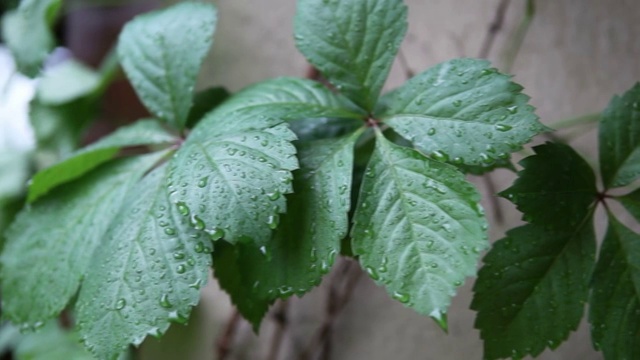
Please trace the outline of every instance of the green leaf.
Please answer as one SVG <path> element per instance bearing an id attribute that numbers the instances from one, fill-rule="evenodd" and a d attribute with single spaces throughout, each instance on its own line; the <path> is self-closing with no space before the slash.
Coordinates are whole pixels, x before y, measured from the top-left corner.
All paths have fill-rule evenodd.
<path id="1" fill-rule="evenodd" d="M 228 113 L 213 112 L 196 127 L 172 161 L 169 183 L 176 201 L 182 202 L 204 222 L 206 229 L 215 239 L 223 237 L 229 242 L 252 241 L 263 244 L 270 238 L 271 227 L 278 214 L 287 210 L 283 194 L 291 192 L 292 171 L 298 167 L 294 146 L 290 143 L 296 137 L 282 121 L 287 109 L 275 110 L 265 107 L 248 107 Z"/>
<path id="2" fill-rule="evenodd" d="M 371 111 L 375 105 L 407 28 L 407 9 L 401 0 L 299 0 L 294 24 L 296 45 L 311 64 L 321 71 L 336 88 L 365 110 Z"/>
<path id="3" fill-rule="evenodd" d="M 95 71 L 72 59 L 52 68 L 47 69 L 37 85 L 36 95 L 40 103 L 48 105 L 59 105 L 70 102 L 77 99 L 90 94 L 98 89 L 101 79 L 100 75 Z"/>
<path id="4" fill-rule="evenodd" d="M 263 246 L 252 244 L 237 244 L 235 249 L 227 250 L 228 254 L 214 254 L 214 267 L 224 289 L 228 292 L 242 314 L 258 329 L 266 307 L 278 298 L 286 298 L 294 294 L 300 296 L 319 284 L 323 275 L 328 272 L 340 250 L 340 241 L 347 235 L 353 161 L 353 147 L 361 131 L 347 137 L 303 143 L 298 147 L 301 168 L 294 173 L 294 192 L 287 197 L 288 212 L 282 216 L 278 226 L 271 240 Z M 223 256 L 234 257 L 235 261 L 216 262 L 216 259 Z"/>
<path id="5" fill-rule="evenodd" d="M 488 246 L 485 230 L 487 226 L 479 202 L 480 198 L 473 186 L 464 179 L 464 175 L 452 166 L 429 159 L 413 149 L 398 146 L 388 141 L 378 131 L 376 147 L 368 165 L 361 188 L 351 236 L 353 251 L 371 278 L 384 285 L 391 296 L 420 313 L 441 321 L 450 303 L 450 299 L 466 277 L 475 274 L 479 253 Z"/>
<path id="6" fill-rule="evenodd" d="M 94 168 L 114 158 L 121 148 L 134 146 L 170 144 L 176 141 L 176 137 L 170 134 L 154 120 L 141 120 L 131 125 L 123 127 L 93 144 L 72 154 L 64 160 L 48 168 L 41 171 L 34 176 L 29 187 L 28 201 L 32 202 L 59 185 L 77 178 Z"/>
<path id="7" fill-rule="evenodd" d="M 0 173 L 0 202 L 6 199 L 10 199 L 19 195 L 24 191 L 25 185 L 28 178 L 30 169 L 29 168 L 30 155 L 28 152 L 19 150 L 8 150 L 4 149 L 0 151 L 0 169 L 3 169 Z"/>
<path id="8" fill-rule="evenodd" d="M 192 128 L 209 112 L 220 105 L 223 102 L 231 95 L 224 87 L 213 87 L 199 92 L 194 96 L 193 105 L 189 113 L 187 121 L 187 127 Z"/>
<path id="9" fill-rule="evenodd" d="M 118 212 L 128 190 L 157 159 L 159 155 L 151 155 L 144 157 L 124 160 L 103 166 L 77 181 L 61 187 L 57 191 L 22 211 L 7 232 L 7 242 L 0 258 L 2 279 L 3 315 L 15 323 L 28 327 L 37 325 L 61 312 L 76 292 L 82 279 L 92 263 L 92 255 Z"/>
<path id="10" fill-rule="evenodd" d="M 604 184 L 606 188 L 625 186 L 637 179 L 640 174 L 640 83 L 637 84 L 621 96 L 615 96 L 603 113 L 599 129 L 599 144 L 600 166 Z"/>
<path id="11" fill-rule="evenodd" d="M 39 73 L 46 58 L 55 45 L 55 40 L 50 26 L 57 15 L 62 4 L 62 0 L 22 0 L 17 10 L 9 12 L 2 17 L 2 28 L 3 38 L 15 58 L 18 71 L 30 77 L 35 77 Z"/>
<path id="12" fill-rule="evenodd" d="M 266 81 L 247 87 L 230 98 L 202 120 L 203 124 L 195 128 L 192 137 L 208 137 L 208 128 L 215 125 L 216 119 L 241 109 L 252 108 L 256 111 L 270 111 L 279 110 L 282 120 L 297 120 L 331 118 L 362 120 L 365 116 L 360 110 L 355 108 L 344 97 L 333 93 L 320 83 L 312 80 L 282 77 Z"/>
<path id="13" fill-rule="evenodd" d="M 535 155 L 527 157 L 519 163 L 525 168 L 518 173 L 518 178 L 512 186 L 499 194 L 513 202 L 523 214 L 523 220 L 546 227 L 561 229 L 575 228 L 583 220 L 590 210 L 590 205 L 596 201 L 597 193 L 595 174 L 587 162 L 568 145 L 552 143 L 548 143 L 534 147 Z"/>
<path id="14" fill-rule="evenodd" d="M 474 165 L 470 165 L 460 164 L 455 165 L 459 170 L 466 174 L 477 175 L 477 176 L 486 174 L 497 169 L 506 169 L 511 171 L 515 173 L 516 169 L 512 162 L 510 158 L 505 159 L 501 159 L 497 160 L 491 164 Z"/>
<path id="15" fill-rule="evenodd" d="M 17 360 L 94 360 L 94 358 L 81 344 L 76 333 L 63 330 L 55 321 L 51 321 L 37 332 L 24 335 L 15 350 L 15 355 Z"/>
<path id="16" fill-rule="evenodd" d="M 640 222 L 640 189 L 636 189 L 636 190 L 628 194 L 616 198 L 620 201 L 620 202 L 635 219 Z"/>
<path id="17" fill-rule="evenodd" d="M 171 322 L 186 323 L 192 306 L 198 304 L 201 286 L 206 282 L 211 259 L 212 246 L 205 234 L 198 230 L 198 220 L 183 207 L 170 201 L 166 183 L 168 166 L 164 165 L 154 170 L 129 191 L 120 212 L 111 225 L 100 247 L 96 250 L 92 259 L 93 265 L 89 270 L 81 288 L 76 307 L 79 331 L 86 346 L 100 359 L 113 359 L 130 344 L 139 345 L 147 335 L 159 336 L 167 330 Z"/>
<path id="18" fill-rule="evenodd" d="M 538 355 L 547 347 L 555 349 L 578 327 L 584 311 L 584 305 L 588 297 L 590 275 L 594 266 L 596 245 L 593 225 L 590 212 L 581 225 L 571 230 L 550 230 L 534 224 L 529 224 L 507 231 L 507 237 L 496 242 L 484 259 L 484 263 L 474 287 L 474 298 L 470 307 L 478 312 L 475 325 L 484 341 L 484 359 L 512 358 L 521 358 L 528 354 L 534 357 Z"/>
<path id="19" fill-rule="evenodd" d="M 640 358 L 640 301 L 640 235 L 633 232 L 620 223 L 613 215 L 609 212 L 609 227 L 602 246 L 592 281 L 593 288 L 589 304 L 589 319 L 594 346 L 603 352 L 605 359 L 636 359 Z"/>
<path id="20" fill-rule="evenodd" d="M 532 106 L 528 105 L 529 97 L 521 93 L 522 87 L 512 82 L 509 76 L 497 72 L 488 61 L 473 59 L 454 59 L 431 68 L 411 79 L 401 87 L 386 95 L 382 101 L 385 105 L 378 109 L 376 115 L 407 139 L 411 141 L 417 149 L 441 161 L 449 161 L 454 164 L 480 165 L 508 159 L 510 153 L 519 149 L 535 135 L 548 129 L 539 122 Z"/>
<path id="21" fill-rule="evenodd" d="M 290 128 L 296 135 L 299 141 L 303 142 L 324 139 L 340 137 L 352 133 L 357 129 L 363 126 L 362 120 L 354 119 L 320 118 L 313 118 L 309 119 L 304 119 L 290 122 L 289 124 Z"/>
<path id="22" fill-rule="evenodd" d="M 193 89 L 201 66 L 210 49 L 217 18 L 215 7 L 210 4 L 191 2 L 183 2 L 165 9 L 138 16 L 124 27 L 118 42 L 118 53 L 123 67 L 141 100 L 150 111 L 157 117 L 180 129 L 184 128 L 193 100 Z"/>

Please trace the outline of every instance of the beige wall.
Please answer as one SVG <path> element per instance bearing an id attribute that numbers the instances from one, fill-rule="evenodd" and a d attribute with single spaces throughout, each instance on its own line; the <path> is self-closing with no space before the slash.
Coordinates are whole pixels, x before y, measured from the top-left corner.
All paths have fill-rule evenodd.
<path id="1" fill-rule="evenodd" d="M 538 11 L 513 69 L 516 81 L 524 85 L 543 122 L 550 123 L 559 119 L 600 111 L 605 107 L 612 94 L 623 92 L 640 79 L 640 4 L 635 0 L 559 0 L 555 1 L 538 1 Z M 332 359 L 404 360 L 423 359 L 482 359 L 482 345 L 473 327 L 474 313 L 469 310 L 471 279 L 455 299 L 449 315 L 450 331 L 447 336 L 429 319 L 420 316 L 394 301 L 365 277 L 361 276 L 351 301 L 335 324 L 332 340 Z M 292 23 L 295 0 L 219 0 L 220 20 L 213 54 L 207 63 L 201 81 L 202 85 L 222 84 L 233 90 L 266 78 L 285 75 L 304 76 L 307 64 L 293 46 Z M 402 48 L 412 69 L 417 71 L 453 57 L 476 56 L 498 2 L 493 0 L 408 0 L 410 28 Z M 211 286 L 203 295 L 203 301 L 188 329 L 175 327 L 162 342 L 154 340 L 142 352 L 150 359 L 159 359 L 161 354 L 167 359 L 213 359 L 214 342 L 230 311 L 228 299 Z M 290 321 L 281 353 L 283 359 L 293 359 L 323 318 L 327 285 L 323 286 L 301 300 L 293 299 L 290 306 Z M 273 324 L 267 321 L 258 340 L 244 323 L 236 340 L 234 359 L 263 359 L 270 340 Z M 600 355 L 592 351 L 585 324 L 556 352 L 544 352 L 542 359 L 600 359 Z M 523 0 L 512 0 L 505 22 L 506 29 L 497 37 L 492 59 L 500 66 L 499 56 L 509 33 L 517 24 L 523 12 Z M 595 155 L 594 133 L 577 138 L 575 144 L 582 153 Z M 512 180 L 512 176 L 504 171 L 492 176 L 498 188 L 503 190 Z M 405 79 L 396 62 L 389 84 L 398 85 Z M 500 201 L 507 211 L 508 222 L 513 225 L 520 217 L 505 201 Z M 491 235 L 494 240 L 504 232 L 503 226 L 493 226 Z M 179 338 L 188 339 L 187 348 L 178 348 Z"/>

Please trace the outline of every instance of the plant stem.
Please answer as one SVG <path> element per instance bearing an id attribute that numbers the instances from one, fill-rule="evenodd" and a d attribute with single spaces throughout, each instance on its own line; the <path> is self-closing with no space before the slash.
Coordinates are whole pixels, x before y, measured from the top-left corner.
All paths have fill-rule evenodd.
<path id="1" fill-rule="evenodd" d="M 588 114 L 580 116 L 562 120 L 549 124 L 549 128 L 550 127 L 556 130 L 561 130 L 569 128 L 576 126 L 587 125 L 593 124 L 599 122 L 601 118 L 601 113 L 591 113 L 593 114 Z"/>
<path id="2" fill-rule="evenodd" d="M 494 41 L 498 33 L 499 33 L 503 26 L 505 14 L 507 10 L 511 0 L 501 0 L 498 6 L 493 20 L 490 25 L 484 40 L 478 56 L 480 58 L 487 58 L 493 46 Z"/>
<path id="3" fill-rule="evenodd" d="M 276 326 L 272 339 L 271 346 L 267 360 L 276 360 L 280 351 L 282 341 L 284 332 L 286 328 L 288 322 L 287 313 L 288 303 L 285 299 L 285 301 L 281 301 L 274 311 L 273 316 L 275 320 Z"/>
<path id="4" fill-rule="evenodd" d="M 510 73 L 514 64 L 535 14 L 535 0 L 527 0 L 524 17 L 513 34 L 509 45 L 504 54 L 504 72 Z"/>
<path id="5" fill-rule="evenodd" d="M 232 347 L 233 342 L 240 319 L 240 315 L 237 309 L 234 308 L 233 312 L 227 324 L 224 332 L 217 342 L 217 360 L 222 360 L 226 359 L 229 354 Z"/>

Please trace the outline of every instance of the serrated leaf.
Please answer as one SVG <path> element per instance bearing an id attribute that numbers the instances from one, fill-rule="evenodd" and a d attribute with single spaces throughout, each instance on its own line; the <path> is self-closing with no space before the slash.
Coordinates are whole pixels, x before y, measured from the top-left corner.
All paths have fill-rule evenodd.
<path id="1" fill-rule="evenodd" d="M 105 165 L 74 182 L 61 187 L 57 191 L 22 211 L 7 232 L 7 241 L 0 259 L 1 265 L 3 304 L 3 315 L 17 324 L 34 325 L 53 317 L 63 310 L 77 290 L 81 280 L 89 268 L 94 250 L 100 243 L 112 220 L 119 210 L 127 191 L 158 158 L 155 154 L 144 157 L 124 160 Z"/>
<path id="2" fill-rule="evenodd" d="M 76 333 L 67 331 L 61 328 L 55 321 L 51 321 L 36 333 L 30 333 L 23 336 L 15 350 L 15 354 L 16 360 L 93 360 L 95 359 L 81 344 Z"/>
<path id="3" fill-rule="evenodd" d="M 450 161 L 455 164 L 477 165 L 490 164 L 501 159 L 507 159 L 510 153 L 518 150 L 534 136 L 548 129 L 539 122 L 532 106 L 528 105 L 529 97 L 521 93 L 522 87 L 511 81 L 509 76 L 497 72 L 488 61 L 475 59 L 455 59 L 437 65 L 414 77 L 399 88 L 384 96 L 381 102 L 386 105 L 376 110 L 376 115 L 400 134 L 412 142 L 417 149 L 441 161 Z"/>
<path id="4" fill-rule="evenodd" d="M 478 312 L 475 325 L 484 341 L 484 359 L 521 358 L 528 354 L 534 357 L 538 355 L 547 347 L 555 349 L 578 327 L 584 311 L 584 305 L 588 297 L 590 276 L 594 266 L 596 245 L 593 224 L 590 212 L 581 224 L 572 230 L 550 230 L 534 224 L 529 224 L 507 231 L 507 237 L 496 242 L 484 259 L 484 263 L 474 287 L 474 298 L 470 307 Z"/>
<path id="5" fill-rule="evenodd" d="M 58 0 L 22 0 L 17 10 L 6 13 L 2 19 L 2 30 L 3 38 L 15 58 L 18 71 L 30 77 L 35 77 L 40 71 L 44 61 L 55 45 L 55 40 L 50 26 L 59 11 L 62 1 Z"/>
<path id="6" fill-rule="evenodd" d="M 217 18 L 216 10 L 211 4 L 192 2 L 182 2 L 165 9 L 140 15 L 126 25 L 120 35 L 118 43 L 118 54 L 123 68 L 142 102 L 155 116 L 180 129 L 184 128 L 193 100 L 193 91 L 200 68 L 211 46 Z"/>
<path id="7" fill-rule="evenodd" d="M 640 235 L 633 232 L 620 223 L 613 215 L 609 212 L 609 226 L 600 253 L 592 281 L 593 290 L 589 302 L 589 319 L 594 346 L 603 352 L 605 359 L 636 359 L 640 358 L 640 301 Z"/>
<path id="8" fill-rule="evenodd" d="M 339 139 L 330 139 L 298 144 L 299 156 L 301 168 L 294 173 L 294 192 L 287 197 L 288 212 L 282 216 L 279 225 L 270 241 L 262 246 L 251 244 L 237 244 L 235 249 L 225 250 L 226 254 L 215 254 L 213 260 L 224 256 L 236 258 L 233 262 L 228 260 L 214 265 L 222 286 L 229 294 L 241 313 L 258 329 L 266 308 L 278 298 L 286 298 L 295 294 L 300 296 L 319 284 L 323 275 L 328 272 L 340 250 L 340 241 L 347 235 L 354 145 L 361 131 Z"/>
<path id="9" fill-rule="evenodd" d="M 625 208 L 636 220 L 640 222 L 640 189 L 636 189 L 636 190 L 628 194 L 616 198 L 620 201 L 620 202 Z"/>
<path id="10" fill-rule="evenodd" d="M 224 87 L 212 87 L 196 93 L 193 100 L 193 106 L 189 113 L 186 125 L 188 128 L 192 128 L 209 112 L 217 107 L 232 95 Z"/>
<path id="11" fill-rule="evenodd" d="M 461 171 L 466 174 L 468 174 L 480 176 L 493 171 L 497 169 L 506 169 L 511 171 L 515 173 L 517 171 L 509 156 L 509 159 L 501 159 L 497 160 L 491 164 L 474 165 L 456 164 L 452 164 L 455 166 Z"/>
<path id="12" fill-rule="evenodd" d="M 413 149 L 398 146 L 389 142 L 378 131 L 376 147 L 368 166 L 362 184 L 351 236 L 353 251 L 372 279 L 385 286 L 391 296 L 420 313 L 440 320 L 446 312 L 456 288 L 462 284 L 466 276 L 474 275 L 480 252 L 489 245 L 486 240 L 486 223 L 479 203 L 480 197 L 472 185 L 465 180 L 463 174 L 450 165 L 429 159 Z"/>
<path id="13" fill-rule="evenodd" d="M 130 344 L 139 345 L 147 335 L 159 336 L 164 333 L 172 322 L 185 323 L 192 307 L 198 303 L 201 286 L 206 282 L 211 259 L 212 244 L 206 235 L 198 229 L 198 219 L 179 204 L 170 201 L 166 185 L 167 165 L 163 165 L 150 173 L 129 192 L 119 214 L 114 220 L 101 245 L 94 254 L 93 263 L 83 283 L 76 306 L 79 331 L 86 346 L 100 359 L 113 359 Z"/>
<path id="14" fill-rule="evenodd" d="M 289 122 L 289 127 L 296 135 L 300 142 L 317 140 L 340 137 L 352 133 L 357 129 L 363 127 L 363 120 L 355 119 L 321 118 L 310 118 Z"/>
<path id="15" fill-rule="evenodd" d="M 401 0 L 302 0 L 298 2 L 294 26 L 296 45 L 311 64 L 321 71 L 336 88 L 365 110 L 371 111 L 375 105 L 407 28 L 407 8 Z"/>
<path id="16" fill-rule="evenodd" d="M 280 113 L 270 111 L 266 108 L 253 108 L 249 107 L 215 119 L 218 123 L 209 128 L 208 138 L 189 137 L 171 162 L 172 169 L 168 180 L 175 200 L 185 203 L 188 208 L 203 221 L 207 230 L 218 238 L 224 233 L 224 239 L 232 243 L 239 241 L 254 241 L 262 244 L 269 239 L 273 220 L 279 213 L 287 211 L 284 195 L 291 192 L 292 171 L 298 167 L 294 146 L 290 142 L 296 138 L 279 117 Z M 204 120 L 198 127 L 205 125 Z"/>
<path id="17" fill-rule="evenodd" d="M 283 77 L 266 81 L 250 86 L 235 94 L 203 119 L 202 124 L 195 128 L 190 137 L 207 137 L 209 128 L 216 125 L 216 119 L 241 109 L 252 108 L 256 111 L 270 111 L 279 110 L 281 118 L 288 121 L 297 120 L 330 118 L 347 119 L 355 119 L 362 120 L 366 115 L 352 105 L 349 101 L 338 94 L 333 93 L 319 82 L 305 79 Z"/>
<path id="18" fill-rule="evenodd" d="M 73 60 L 69 60 L 59 65 L 48 69 L 40 80 L 37 86 L 36 93 L 37 98 L 42 104 L 51 105 L 60 105 L 77 99 L 90 94 L 100 87 L 101 76 L 95 71 L 87 67 L 81 63 Z"/>
<path id="19" fill-rule="evenodd" d="M 568 145 L 552 143 L 548 143 L 534 147 L 535 155 L 527 157 L 519 163 L 525 168 L 518 173 L 518 177 L 513 185 L 499 195 L 512 201 L 523 214 L 523 220 L 545 227 L 561 229 L 575 228 L 587 215 L 590 210 L 590 205 L 596 201 L 597 193 L 595 174 L 587 162 Z"/>
<path id="20" fill-rule="evenodd" d="M 33 178 L 29 187 L 28 201 L 32 202 L 59 185 L 77 178 L 98 166 L 114 158 L 121 148 L 134 146 L 170 144 L 178 140 L 175 136 L 169 133 L 153 119 L 139 121 L 131 125 L 122 127 L 112 134 L 105 137 L 93 144 L 72 154 L 62 161 L 37 173 Z"/>
<path id="21" fill-rule="evenodd" d="M 599 148 L 600 166 L 604 184 L 606 188 L 625 186 L 637 179 L 640 175 L 640 83 L 637 84 L 621 96 L 615 96 L 603 113 L 599 129 Z"/>

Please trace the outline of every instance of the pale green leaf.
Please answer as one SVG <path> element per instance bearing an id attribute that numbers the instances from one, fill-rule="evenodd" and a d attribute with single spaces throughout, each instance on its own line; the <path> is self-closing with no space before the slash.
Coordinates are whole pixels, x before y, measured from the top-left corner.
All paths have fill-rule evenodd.
<path id="1" fill-rule="evenodd" d="M 30 77 L 35 77 L 39 73 L 46 58 L 55 45 L 55 40 L 50 26 L 57 14 L 62 3 L 62 0 L 23 0 L 17 9 L 4 15 L 2 19 L 2 30 L 3 38 L 15 58 L 18 71 Z"/>
<path id="2" fill-rule="evenodd" d="M 593 342 L 595 347 L 603 352 L 605 359 L 636 359 L 640 358 L 640 298 L 640 236 L 624 226 L 610 213 L 609 218 L 609 227 L 602 246 L 593 278 L 593 287 L 589 304 L 589 321 L 591 325 Z"/>
<path id="3" fill-rule="evenodd" d="M 532 106 L 528 105 L 529 97 L 521 93 L 522 87 L 512 82 L 509 76 L 502 74 L 491 68 L 488 61 L 473 59 L 455 59 L 435 66 L 411 79 L 401 87 L 386 95 L 383 100 L 384 106 L 376 110 L 376 115 L 400 134 L 412 142 L 418 150 L 441 161 L 448 161 L 454 164 L 481 165 L 486 164 L 490 165 L 496 161 L 508 159 L 510 153 L 518 150 L 534 136 L 548 129 L 539 122 Z"/>
<path id="4" fill-rule="evenodd" d="M 323 275 L 328 272 L 340 250 L 340 242 L 347 235 L 350 203 L 354 145 L 360 131 L 348 137 L 301 143 L 298 148 L 301 168 L 294 172 L 294 193 L 287 196 L 287 213 L 282 216 L 271 240 L 263 246 L 241 243 L 221 254 L 214 255 L 214 267 L 224 289 L 228 292 L 242 314 L 258 328 L 266 307 L 278 298 L 286 298 L 295 294 L 300 296 L 319 284 Z M 215 260 L 226 256 L 236 260 L 219 262 Z"/>
<path id="5" fill-rule="evenodd" d="M 16 360 L 94 360 L 95 358 L 83 347 L 78 338 L 77 333 L 63 330 L 55 321 L 51 321 L 38 331 L 39 332 L 26 334 L 21 338 L 15 350 L 15 356 Z"/>
<path id="6" fill-rule="evenodd" d="M 464 179 L 464 175 L 452 166 L 426 158 L 415 150 L 390 143 L 378 133 L 376 147 L 368 165 L 361 188 L 351 236 L 353 251 L 372 279 L 385 286 L 391 296 L 420 313 L 442 321 L 457 287 L 461 286 L 466 276 L 474 275 L 479 254 L 488 244 L 486 240 L 486 222 L 479 203 L 480 198 L 473 186 Z"/>
<path id="7" fill-rule="evenodd" d="M 79 177 L 94 168 L 114 158 L 122 148 L 135 146 L 171 144 L 177 140 L 175 136 L 169 133 L 154 120 L 141 120 L 131 125 L 123 127 L 93 144 L 74 153 L 58 163 L 37 173 L 31 181 L 29 188 L 28 201 L 32 202 L 59 185 Z"/>
<path id="8" fill-rule="evenodd" d="M 42 78 L 37 85 L 36 95 L 40 103 L 47 105 L 60 105 L 88 95 L 97 90 L 100 84 L 101 78 L 97 72 L 74 60 L 69 60 L 59 65 L 46 70 Z"/>
<path id="9" fill-rule="evenodd" d="M 2 269 L 3 315 L 15 323 L 33 326 L 55 316 L 64 309 L 78 289 L 81 280 L 92 263 L 93 250 L 100 244 L 112 220 L 118 212 L 128 190 L 157 159 L 159 155 L 150 155 L 145 157 L 122 160 L 99 168 L 78 180 L 61 187 L 55 192 L 23 210 L 9 229 L 4 250 L 0 258 Z"/>
<path id="10" fill-rule="evenodd" d="M 312 65 L 319 69 L 337 89 L 365 110 L 371 111 L 375 105 L 407 28 L 407 8 L 401 0 L 299 0 L 294 25 L 296 45 Z"/>
<path id="11" fill-rule="evenodd" d="M 294 147 L 291 143 L 295 136 L 282 121 L 287 109 L 276 111 L 267 107 L 249 107 L 229 113 L 212 113 L 195 128 L 194 134 L 187 139 L 172 161 L 169 183 L 175 201 L 183 202 L 190 211 L 205 223 L 206 230 L 215 238 L 223 237 L 230 242 L 245 241 L 266 242 L 269 238 L 274 219 L 286 209 L 284 194 L 291 192 L 292 171 L 298 166 Z"/>
<path id="12" fill-rule="evenodd" d="M 157 117 L 180 129 L 184 127 L 193 101 L 193 91 L 200 68 L 211 46 L 217 17 L 215 8 L 210 4 L 194 2 L 182 2 L 165 9 L 138 16 L 126 25 L 120 36 L 118 44 L 118 53 L 122 66 L 141 100 L 150 111 Z"/>
<path id="13" fill-rule="evenodd" d="M 150 173 L 128 192 L 120 212 L 111 225 L 100 247 L 96 249 L 92 260 L 93 264 L 85 278 L 76 305 L 79 331 L 86 346 L 100 359 L 113 359 L 130 344 L 139 345 L 147 335 L 159 336 L 164 333 L 172 322 L 185 323 L 192 307 L 198 303 L 201 287 L 207 280 L 212 248 L 211 242 L 199 228 L 198 219 L 181 206 L 170 201 L 166 183 L 167 166 L 163 165 Z"/>
<path id="14" fill-rule="evenodd" d="M 582 318 L 589 291 L 590 276 L 594 266 L 596 245 L 593 224 L 590 212 L 581 224 L 572 230 L 549 230 L 539 225 L 529 224 L 507 231 L 507 237 L 496 242 L 484 259 L 484 263 L 474 287 L 475 293 L 471 308 L 478 311 L 475 324 L 484 342 L 484 359 L 521 358 L 528 354 L 535 357 L 548 347 L 555 350 L 577 328 Z"/>
<path id="15" fill-rule="evenodd" d="M 561 228 L 575 228 L 585 217 L 590 210 L 590 206 L 597 200 L 597 192 L 595 174 L 589 165 L 577 152 L 567 145 L 548 143 L 534 147 L 535 155 L 523 159 L 519 164 L 525 168 L 518 173 L 518 177 L 512 186 L 499 194 L 513 202 L 523 214 L 523 220 L 546 227 Z"/>
<path id="16" fill-rule="evenodd" d="M 628 185 L 640 176 L 640 83 L 637 84 L 621 96 L 615 96 L 603 113 L 599 130 L 599 146 L 600 166 L 604 184 L 608 188 Z"/>
<path id="17" fill-rule="evenodd" d="M 618 197 L 618 199 L 620 202 L 626 209 L 636 220 L 640 222 L 640 189 L 636 189 L 636 190 L 628 194 Z"/>

